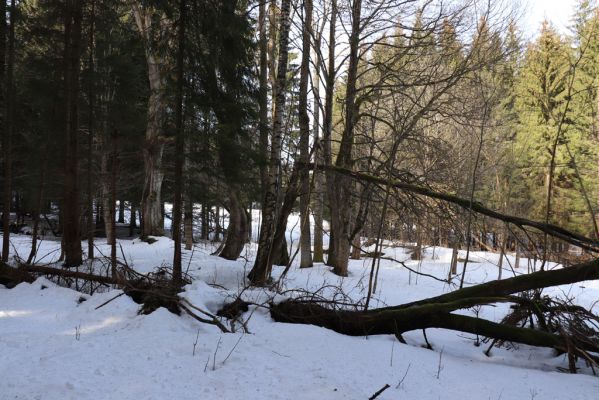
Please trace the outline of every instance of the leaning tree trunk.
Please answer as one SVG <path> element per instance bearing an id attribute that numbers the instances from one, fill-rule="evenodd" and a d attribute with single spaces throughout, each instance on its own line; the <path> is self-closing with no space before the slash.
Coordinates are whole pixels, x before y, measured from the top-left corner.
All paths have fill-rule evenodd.
<path id="1" fill-rule="evenodd" d="M 64 187 L 64 199 L 63 203 L 64 211 L 63 235 L 65 256 L 65 266 L 70 267 L 79 266 L 82 262 L 82 250 L 80 238 L 78 171 L 78 136 L 79 132 L 78 107 L 80 60 L 81 25 L 82 13 L 82 2 L 78 0 L 68 0 L 65 7 L 65 37 L 64 60 L 65 114 L 65 164 Z"/>
<path id="2" fill-rule="evenodd" d="M 151 29 L 159 29 L 164 30 L 168 28 L 168 21 L 166 17 L 161 16 L 160 28 L 152 27 L 152 18 L 154 10 L 133 1 L 133 14 L 139 31 L 144 42 L 147 62 L 150 93 L 148 102 L 146 136 L 143 151 L 144 166 L 145 176 L 141 202 L 142 224 L 142 237 L 153 235 L 159 236 L 164 234 L 161 206 L 161 193 L 164 174 L 162 170 L 162 159 L 165 142 L 163 132 L 167 104 L 165 91 L 166 87 L 166 76 L 168 72 L 165 59 L 153 46 L 150 35 Z"/>
<path id="3" fill-rule="evenodd" d="M 280 169 L 281 165 L 281 156 L 282 138 L 284 126 L 284 113 L 286 98 L 285 93 L 287 81 L 288 52 L 290 21 L 290 0 L 283 0 L 281 7 L 281 22 L 279 36 L 279 56 L 275 89 L 276 96 L 273 103 L 275 107 L 271 145 L 271 150 L 268 175 L 269 181 L 262 208 L 262 220 L 257 254 L 254 265 L 248 276 L 251 282 L 257 285 L 265 285 L 269 280 L 272 267 L 272 242 L 275 231 L 275 224 L 279 187 L 281 175 Z"/>
<path id="4" fill-rule="evenodd" d="M 275 231 L 272 244 L 271 262 L 275 265 L 289 265 L 290 257 L 287 247 L 287 243 L 285 235 L 287 226 L 287 222 L 295 204 L 296 200 L 300 193 L 300 176 L 298 168 L 294 168 L 290 177 L 280 210 L 277 214 L 275 225 Z"/>

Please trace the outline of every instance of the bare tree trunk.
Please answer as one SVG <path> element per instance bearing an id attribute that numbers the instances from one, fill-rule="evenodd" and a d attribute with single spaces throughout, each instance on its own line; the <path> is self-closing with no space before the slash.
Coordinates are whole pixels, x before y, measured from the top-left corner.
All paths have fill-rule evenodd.
<path id="1" fill-rule="evenodd" d="M 279 56 L 277 72 L 276 95 L 274 103 L 275 108 L 269 167 L 269 184 L 264 201 L 262 211 L 262 220 L 258 251 L 254 266 L 248 277 L 253 284 L 264 285 L 269 281 L 272 267 L 272 242 L 275 231 L 276 208 L 281 180 L 281 151 L 285 102 L 285 90 L 287 81 L 288 51 L 290 20 L 290 0 L 283 0 L 281 7 L 281 26 L 279 36 Z"/>
<path id="2" fill-rule="evenodd" d="M 463 288 L 467 266 L 469 259 L 472 237 L 471 233 L 473 213 L 472 208 L 472 204 L 474 200 L 477 173 L 483 145 L 484 133 L 487 118 L 487 114 L 489 110 L 488 99 L 484 98 L 484 109 L 482 121 L 480 129 L 480 134 L 474 167 L 472 173 L 469 203 L 467 227 L 466 239 L 467 243 L 466 254 L 462 270 L 460 281 L 460 288 Z"/>
<path id="3" fill-rule="evenodd" d="M 116 226 L 115 222 L 116 206 L 116 181 L 118 164 L 117 157 L 117 133 L 114 129 L 111 136 L 111 167 L 110 190 L 110 198 L 109 211 L 111 216 L 109 229 L 110 233 L 111 259 L 111 270 L 113 279 L 117 279 L 117 262 L 116 239 Z"/>
<path id="4" fill-rule="evenodd" d="M 220 237 L 222 230 L 220 222 L 220 207 L 216 205 L 215 210 L 215 219 L 214 217 L 215 223 L 215 227 L 213 241 L 216 242 L 220 241 Z"/>
<path id="5" fill-rule="evenodd" d="M 6 1 L 0 1 L 0 15 L 4 16 L 0 20 L 0 114 L 1 118 L 0 123 L 0 128 L 2 131 L 2 136 L 3 148 L 7 148 L 4 144 L 7 140 L 9 132 L 7 113 L 9 107 L 8 104 L 10 103 L 7 99 L 8 95 L 5 63 L 6 57 L 6 36 L 7 22 L 5 17 L 6 15 Z M 2 259 L 5 263 L 8 259 L 8 250 L 4 251 L 4 238 L 9 236 L 10 201 L 6 202 L 7 192 L 9 196 L 10 194 L 5 186 L 3 196 L 5 198 L 3 206 L 2 216 L 3 232 L 3 242 Z"/>
<path id="6" fill-rule="evenodd" d="M 230 260 L 235 260 L 240 256 L 247 241 L 248 235 L 248 222 L 247 213 L 239 198 L 239 194 L 237 189 L 233 187 L 230 187 L 229 192 L 229 224 L 228 224 L 225 244 L 219 255 L 221 257 Z"/>
<path id="7" fill-rule="evenodd" d="M 39 223 L 41 211 L 43 203 L 44 194 L 45 180 L 47 165 L 47 161 L 48 157 L 45 151 L 41 165 L 39 177 L 37 197 L 36 207 L 33 216 L 33 229 L 30 253 L 27 260 L 27 264 L 31 264 L 33 261 L 37 253 L 37 243 L 39 227 Z M 48 134 L 46 134 L 46 144 L 47 142 Z"/>
<path id="8" fill-rule="evenodd" d="M 336 35 L 337 0 L 331 0 L 331 11 L 329 26 L 328 61 L 325 83 L 325 103 L 323 119 L 323 145 L 324 165 L 328 166 L 332 166 L 332 146 L 331 142 L 333 127 L 333 103 L 335 79 L 335 57 Z M 327 199 L 330 208 L 333 197 L 333 184 L 334 174 L 328 170 L 325 172 Z M 331 255 L 335 253 L 334 245 L 335 232 L 331 224 L 329 232 L 329 241 L 327 261 L 327 265 L 332 265 L 333 260 Z"/>
<path id="9" fill-rule="evenodd" d="M 329 259 L 335 274 L 342 276 L 347 276 L 351 237 L 350 221 L 351 207 L 351 179 L 340 174 L 334 174 L 332 183 L 328 183 L 332 195 L 330 199 L 331 209 L 331 228 L 334 232 L 332 252 L 329 248 Z M 352 26 L 349 38 L 349 60 L 345 99 L 345 125 L 335 165 L 338 167 L 352 169 L 352 152 L 354 141 L 354 128 L 358 118 L 358 106 L 356 102 L 356 87 L 359 56 L 361 9 L 362 0 L 354 0 L 352 7 Z"/>
<path id="10" fill-rule="evenodd" d="M 79 266 L 82 262 L 82 251 L 80 237 L 79 215 L 80 211 L 78 180 L 78 137 L 79 131 L 78 106 L 80 60 L 81 23 L 82 15 L 82 0 L 67 0 L 65 8 L 65 47 L 64 51 L 65 73 L 64 81 L 65 85 L 65 166 L 64 189 L 64 216 L 63 233 L 65 256 L 65 266 L 70 267 Z"/>
<path id="11" fill-rule="evenodd" d="M 172 235 L 174 243 L 173 266 L 173 287 L 180 287 L 182 282 L 182 270 L 181 229 L 182 205 L 184 149 L 185 149 L 184 136 L 183 96 L 184 82 L 184 66 L 185 36 L 186 0 L 179 0 L 178 42 L 177 71 L 175 117 L 176 128 L 175 147 L 175 154 L 179 155 L 175 160 L 175 170 L 174 199 L 172 221 Z"/>
<path id="12" fill-rule="evenodd" d="M 134 236 L 135 232 L 136 227 L 137 229 L 136 216 L 137 212 L 136 205 L 136 204 L 133 200 L 130 204 L 130 213 L 129 232 L 129 236 Z"/>
<path id="13" fill-rule="evenodd" d="M 148 77 L 150 89 L 150 95 L 148 101 L 146 136 L 143 152 L 145 175 L 141 204 L 142 222 L 142 237 L 153 235 L 159 236 L 164 234 L 163 222 L 161 210 L 161 192 L 164 174 L 162 170 L 162 158 L 164 147 L 163 126 L 166 113 L 166 100 L 165 92 L 167 71 L 165 58 L 153 47 L 150 35 L 153 10 L 137 2 L 132 2 L 133 13 L 137 27 L 144 41 L 148 70 Z M 161 29 L 167 29 L 168 22 L 165 16 L 161 16 Z"/>
<path id="14" fill-rule="evenodd" d="M 14 133 L 15 118 L 14 117 L 15 92 L 14 81 L 14 69 L 15 51 L 14 47 L 15 37 L 15 17 L 16 9 L 15 0 L 11 0 L 10 15 L 10 23 L 8 43 L 8 57 L 6 83 L 5 85 L 7 102 L 5 128 L 2 137 L 4 177 L 3 187 L 4 191 L 3 206 L 3 234 L 2 261 L 7 262 L 10 250 L 10 218 L 12 195 L 12 137 Z M 3 65 L 5 63 L 4 56 L 0 61 Z M 4 32 L 0 39 L 4 40 Z M 2 18 L 6 17 L 4 12 Z M 0 80 L 4 77 L 0 75 Z M 2 25 L 5 25 L 5 20 Z M 3 42 L 2 47 L 5 47 Z"/>
<path id="15" fill-rule="evenodd" d="M 184 223 L 185 247 L 186 250 L 191 250 L 193 246 L 193 203 L 189 191 L 187 191 L 187 198 L 185 202 Z"/>
<path id="16" fill-rule="evenodd" d="M 503 260 L 505 256 L 505 238 L 501 238 L 500 245 L 500 252 L 498 264 L 498 280 L 502 280 Z"/>
<path id="17" fill-rule="evenodd" d="M 452 246 L 452 255 L 450 263 L 450 275 L 456 275 L 457 273 L 458 253 L 458 241 L 454 238 Z"/>
<path id="18" fill-rule="evenodd" d="M 201 238 L 204 240 L 209 240 L 210 222 L 209 224 L 210 216 L 209 214 L 210 208 L 206 203 L 203 203 L 201 209 L 202 207 L 201 214 Z"/>
<path id="19" fill-rule="evenodd" d="M 324 231 L 323 226 L 323 216 L 324 198 L 323 191 L 326 188 L 324 180 L 324 175 L 322 171 L 317 170 L 313 171 L 314 177 L 314 190 L 313 203 L 314 225 L 313 262 L 324 263 L 323 240 Z M 317 164 L 321 164 L 324 162 L 319 135 L 320 128 L 319 124 L 320 106 L 320 68 L 321 60 L 320 51 L 316 51 L 316 66 L 313 77 L 314 109 L 313 113 L 314 123 L 313 127 L 314 133 L 314 144 L 316 148 L 314 157 Z M 319 32 L 316 40 L 315 47 L 319 49 L 321 44 L 321 37 Z"/>
<path id="20" fill-rule="evenodd" d="M 92 0 L 91 5 L 90 28 L 89 51 L 89 72 L 90 76 L 88 92 L 89 103 L 88 118 L 87 169 L 87 212 L 86 216 L 87 230 L 88 258 L 93 260 L 94 256 L 94 243 L 95 229 L 93 217 L 94 208 L 93 173 L 93 151 L 94 129 L 94 117 L 95 95 L 94 91 L 95 65 L 94 59 L 95 51 L 95 0 Z"/>
<path id="21" fill-rule="evenodd" d="M 258 94 L 259 116 L 259 152 L 262 157 L 260 165 L 261 194 L 264 198 L 268 185 L 268 167 L 267 163 L 268 155 L 268 135 L 269 131 L 268 122 L 268 64 L 267 60 L 268 46 L 268 40 L 266 30 L 266 1 L 259 1 L 258 29 L 259 33 L 259 90 Z"/>
<path id="22" fill-rule="evenodd" d="M 115 221 L 115 213 L 112 212 L 113 208 L 111 204 L 112 197 L 111 186 L 111 181 L 112 169 L 109 169 L 109 163 L 112 150 L 109 150 L 106 136 L 103 141 L 103 152 L 101 156 L 100 169 L 102 177 L 102 204 L 104 231 L 106 238 L 106 243 L 110 245 L 113 241 L 112 232 L 112 227 Z"/>
<path id="23" fill-rule="evenodd" d="M 124 215 L 125 209 L 125 201 L 123 200 L 119 200 L 118 217 L 117 222 L 120 223 L 124 223 L 125 221 Z"/>
<path id="24" fill-rule="evenodd" d="M 103 205 L 104 201 L 104 183 L 102 180 L 102 192 L 100 195 L 101 201 L 95 201 L 95 212 L 96 216 L 95 221 L 95 231 L 98 236 L 106 236 L 106 230 L 103 225 L 104 221 L 104 209 Z"/>
<path id="25" fill-rule="evenodd" d="M 251 242 L 253 233 L 252 230 L 253 228 L 252 224 L 253 218 L 253 210 L 252 206 L 253 204 L 251 201 L 249 204 L 249 209 L 247 214 L 248 224 L 247 235 L 248 233 L 247 242 Z"/>
<path id="26" fill-rule="evenodd" d="M 300 138 L 299 144 L 300 152 L 300 162 L 305 165 L 310 162 L 309 146 L 310 130 L 310 122 L 308 112 L 308 84 L 310 71 L 309 69 L 311 46 L 312 4 L 312 0 L 304 0 L 304 19 L 302 33 L 302 52 L 300 73 L 299 94 L 299 105 L 298 103 Z M 300 173 L 300 268 L 307 268 L 312 267 L 311 244 L 310 213 L 309 207 L 310 203 L 310 177 L 308 169 L 303 168 Z"/>

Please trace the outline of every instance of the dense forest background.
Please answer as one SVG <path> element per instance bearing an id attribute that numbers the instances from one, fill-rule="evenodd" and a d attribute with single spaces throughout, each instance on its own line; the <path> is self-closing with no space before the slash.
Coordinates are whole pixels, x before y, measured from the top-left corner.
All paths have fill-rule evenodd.
<path id="1" fill-rule="evenodd" d="M 252 236 L 251 211 L 260 210 L 259 248 L 249 279 L 256 284 L 268 283 L 272 264 L 287 265 L 298 255 L 301 268 L 326 261 L 338 275 L 346 275 L 349 257 L 360 258 L 362 247 L 374 245 L 373 271 L 379 244 L 385 239 L 414 244 L 414 258 L 427 245 L 523 252 L 534 258 L 567 260 L 570 255 L 566 242 L 532 230 L 522 230 L 474 212 L 478 206 L 564 228 L 599 241 L 599 10 L 592 0 L 579 1 L 568 35 L 544 21 L 534 41 L 524 41 L 518 23 L 519 11 L 510 2 L 313 0 L 233 1 L 4 0 L 0 2 L 0 58 L 2 152 L 3 260 L 8 260 L 10 232 L 42 233 L 61 239 L 65 266 L 77 266 L 94 255 L 94 240 L 109 240 L 115 267 L 117 235 L 147 238 L 168 234 L 174 239 L 173 278 L 181 281 L 181 244 L 191 247 L 195 239 L 223 241 L 217 252 L 225 259 L 237 259 Z M 284 232 L 290 213 L 300 213 L 301 245 L 290 253 Z M 435 196 L 422 196 L 422 189 L 462 199 L 461 205 Z M 37 233 L 26 263 L 35 263 Z"/>

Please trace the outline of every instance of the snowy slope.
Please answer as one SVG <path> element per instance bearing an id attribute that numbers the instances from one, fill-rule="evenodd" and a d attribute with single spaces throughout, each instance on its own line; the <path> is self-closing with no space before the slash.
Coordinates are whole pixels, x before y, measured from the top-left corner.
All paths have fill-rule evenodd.
<path id="1" fill-rule="evenodd" d="M 407 345 L 400 344 L 393 336 L 347 337 L 319 327 L 274 323 L 263 307 L 250 307 L 248 327 L 251 333 L 221 334 L 217 327 L 201 324 L 187 316 L 175 316 L 162 308 L 148 316 L 137 315 L 139 306 L 124 295 L 99 309 L 94 308 L 121 292 L 115 290 L 90 296 L 57 286 L 43 278 L 31 284 L 22 284 L 11 290 L 0 288 L 0 399 L 367 399 L 387 383 L 391 386 L 377 399 L 598 399 L 599 381 L 585 369 L 578 376 L 557 372 L 557 367 L 567 367 L 565 356 L 555 357 L 551 350 L 522 346 L 517 350 L 493 349 L 491 358 L 482 354 L 489 344 L 476 347 L 473 336 L 442 330 L 426 331 L 435 351 L 423 348 L 424 341 L 421 331 L 406 334 Z M 195 279 L 183 294 L 193 302 L 215 313 L 225 300 L 233 299 L 244 285 L 244 277 L 252 264 L 243 260 L 232 262 L 210 256 L 211 244 L 198 244 L 193 252 L 184 252 L 184 266 Z M 326 266 L 318 265 L 311 269 L 292 268 L 284 283 L 284 289 L 322 290 L 332 296 L 337 285 L 356 302 L 364 296 L 371 259 L 350 262 L 350 276 L 343 279 L 331 274 Z M 454 289 L 443 283 L 408 272 L 398 264 L 383 261 L 375 306 L 391 305 L 439 294 Z M 129 263 L 144 273 L 171 260 L 172 241 L 162 238 L 152 245 L 137 240 L 121 242 Z M 407 261 L 409 268 L 444 278 L 449 269 L 450 249 L 428 249 L 425 262 Z M 466 281 L 474 283 L 497 278 L 497 255 L 482 252 L 473 254 Z M 589 306 L 599 298 L 599 282 L 587 282 L 551 290 L 577 297 L 577 303 Z M 259 304 L 273 296 L 260 288 L 244 291 L 244 298 Z M 506 313 L 507 305 L 481 308 L 480 316 L 498 320 Z M 16 251 L 22 256 L 28 253 L 29 236 L 12 237 Z M 44 261 L 57 257 L 57 242 L 42 242 L 40 254 L 51 253 Z M 404 249 L 385 248 L 385 253 L 401 260 L 408 258 Z M 256 248 L 250 247 L 244 254 L 251 260 Z M 283 267 L 274 267 L 275 278 L 282 273 Z M 108 247 L 100 245 L 100 250 L 108 255 Z M 502 272 L 504 277 L 512 276 L 509 269 Z"/>

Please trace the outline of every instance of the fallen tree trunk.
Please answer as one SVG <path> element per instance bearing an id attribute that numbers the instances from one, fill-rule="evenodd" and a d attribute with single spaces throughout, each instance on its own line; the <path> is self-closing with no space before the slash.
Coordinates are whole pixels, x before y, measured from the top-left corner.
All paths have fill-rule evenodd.
<path id="1" fill-rule="evenodd" d="M 565 352 L 567 347 L 563 337 L 547 332 L 526 328 L 520 328 L 473 317 L 436 311 L 426 312 L 422 310 L 407 313 L 402 310 L 390 311 L 383 313 L 370 310 L 365 312 L 343 310 L 332 310 L 315 303 L 301 302 L 290 300 L 271 306 L 271 317 L 278 322 L 309 324 L 324 327 L 349 336 L 363 336 L 384 334 L 397 335 L 410 331 L 431 328 L 440 328 L 475 334 L 501 340 L 521 343 L 534 346 L 554 348 Z M 598 351 L 599 348 L 592 346 L 588 351 Z"/>
<path id="2" fill-rule="evenodd" d="M 490 282 L 466 288 L 439 296 L 402 305 L 362 311 L 330 308 L 313 299 L 292 299 L 271 306 L 270 312 L 273 319 L 279 322 L 311 324 L 327 328 L 346 335 L 357 336 L 384 334 L 400 335 L 408 331 L 430 328 L 442 328 L 480 335 L 495 339 L 537 346 L 554 348 L 561 351 L 568 351 L 567 339 L 553 333 L 503 324 L 467 316 L 452 314 L 455 310 L 501 302 L 518 302 L 510 294 L 551 286 L 574 283 L 599 278 L 599 258 L 591 262 L 581 264 L 568 268 L 550 271 L 543 271 L 499 281 Z M 599 352 L 599 346 L 594 343 L 587 343 L 582 345 L 586 351 Z"/>
<path id="3" fill-rule="evenodd" d="M 37 273 L 41 274 L 58 276 L 68 278 L 72 278 L 86 280 L 106 284 L 123 284 L 127 281 L 120 279 L 110 277 L 75 271 L 68 269 L 60 269 L 49 267 L 33 265 L 28 265 L 20 268 L 25 272 L 30 273 Z"/>

